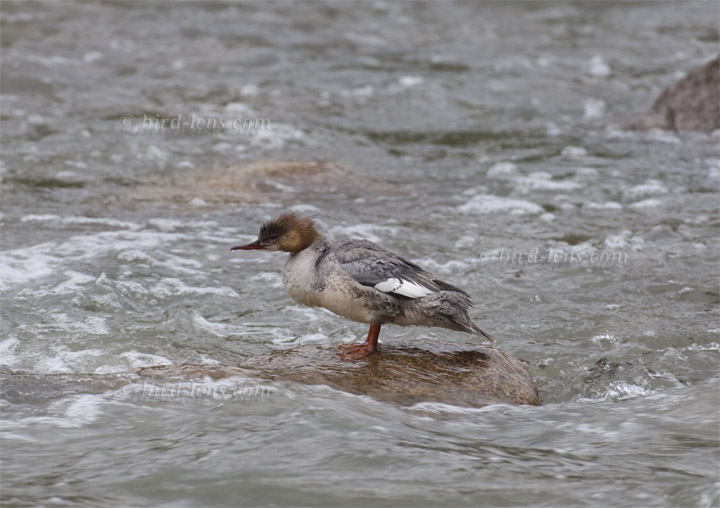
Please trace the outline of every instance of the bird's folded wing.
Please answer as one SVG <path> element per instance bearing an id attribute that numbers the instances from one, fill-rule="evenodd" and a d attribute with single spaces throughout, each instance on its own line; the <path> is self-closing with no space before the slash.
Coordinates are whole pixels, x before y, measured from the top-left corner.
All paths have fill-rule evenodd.
<path id="1" fill-rule="evenodd" d="M 365 286 L 373 287 L 379 291 L 411 298 L 420 298 L 444 289 L 448 289 L 453 287 L 435 279 L 434 275 L 424 270 L 413 263 L 383 249 L 371 241 L 355 241 L 341 242 L 335 249 L 335 256 L 341 268 L 346 272 L 356 281 Z"/>

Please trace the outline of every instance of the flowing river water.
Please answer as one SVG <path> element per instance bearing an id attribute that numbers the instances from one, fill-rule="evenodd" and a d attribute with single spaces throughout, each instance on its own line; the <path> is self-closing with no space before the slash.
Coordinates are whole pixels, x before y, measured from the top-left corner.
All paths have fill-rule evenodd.
<path id="1" fill-rule="evenodd" d="M 627 132 L 619 128 L 632 112 L 647 110 L 665 86 L 718 54 L 718 2 L 579 2 L 575 3 L 385 2 L 334 3 L 2 2 L 2 210 L 0 371 L 2 375 L 2 506 L 204 506 L 381 506 L 716 507 L 719 503 L 719 157 L 717 132 Z M 544 406 L 462 408 L 435 402 L 402 407 L 323 387 L 233 378 L 163 386 L 112 382 L 141 367 L 174 364 L 224 364 L 300 344 L 362 339 L 367 327 L 292 302 L 280 285 L 283 254 L 228 251 L 232 246 L 253 240 L 261 222 L 288 209 L 313 215 L 330 239 L 368 238 L 467 289 L 477 303 L 471 317 L 498 340 L 497 347 L 528 362 Z M 249 190 L 228 184 L 228 167 L 270 160 L 327 161 L 347 172 L 327 179 L 261 179 Z M 474 342 L 475 337 L 446 330 L 384 327 L 381 341 Z"/>

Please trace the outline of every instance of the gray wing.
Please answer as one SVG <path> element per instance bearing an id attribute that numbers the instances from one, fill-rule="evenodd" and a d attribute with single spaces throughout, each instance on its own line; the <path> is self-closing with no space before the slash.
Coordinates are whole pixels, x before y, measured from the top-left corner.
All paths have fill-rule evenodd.
<path id="1" fill-rule="evenodd" d="M 376 244 L 366 240 L 348 240 L 337 244 L 334 248 L 334 254 L 341 268 L 355 280 L 362 285 L 372 287 L 382 292 L 414 299 L 421 298 L 440 291 L 454 291 L 469 297 L 467 293 L 456 287 L 437 279 L 433 274 L 424 270 L 417 265 L 399 256 L 385 250 Z"/>

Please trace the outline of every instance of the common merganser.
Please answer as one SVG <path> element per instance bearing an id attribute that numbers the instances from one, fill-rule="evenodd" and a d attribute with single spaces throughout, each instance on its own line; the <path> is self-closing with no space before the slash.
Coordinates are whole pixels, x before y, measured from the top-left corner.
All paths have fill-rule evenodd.
<path id="1" fill-rule="evenodd" d="M 353 360 L 365 357 L 376 350 L 381 326 L 387 324 L 441 327 L 473 334 L 491 342 L 496 342 L 472 322 L 467 312 L 472 305 L 468 293 L 437 278 L 417 265 L 366 240 L 344 240 L 332 243 L 317 231 L 312 217 L 301 217 L 293 213 L 285 213 L 262 225 L 257 240 L 249 244 L 233 247 L 231 251 L 260 249 L 289 252 L 282 274 L 283 287 L 296 302 L 313 307 L 322 307 L 348 319 L 371 325 L 365 343 L 352 343 L 341 346 L 340 355 L 345 360 Z"/>

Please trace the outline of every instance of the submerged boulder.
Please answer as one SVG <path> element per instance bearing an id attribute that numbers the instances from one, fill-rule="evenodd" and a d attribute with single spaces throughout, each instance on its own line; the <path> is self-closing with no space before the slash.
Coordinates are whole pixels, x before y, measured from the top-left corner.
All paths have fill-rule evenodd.
<path id="1" fill-rule="evenodd" d="M 277 381 L 289 381 L 312 385 L 326 385 L 335 389 L 359 395 L 365 395 L 380 401 L 409 405 L 421 402 L 436 402 L 469 407 L 481 407 L 493 404 L 540 405 L 537 389 L 525 365 L 515 357 L 493 348 L 477 345 L 445 343 L 426 343 L 421 346 L 404 344 L 382 345 L 379 351 L 357 361 L 345 362 L 337 357 L 337 345 L 305 345 L 248 358 L 234 366 L 220 366 L 190 365 L 144 368 L 137 372 L 141 377 L 159 379 L 198 379 L 207 376 L 218 379 L 239 375 Z"/>
<path id="2" fill-rule="evenodd" d="M 315 192 L 322 194 L 337 193 L 353 198 L 369 192 L 382 195 L 394 195 L 408 192 L 402 186 L 354 174 L 332 163 L 315 161 L 285 161 L 269 160 L 218 168 L 185 171 L 162 176 L 149 183 L 135 187 L 128 197 L 133 201 L 163 204 L 170 202 L 176 205 L 209 206 L 243 202 L 256 203 L 291 199 L 296 195 L 308 196 Z"/>
<path id="3" fill-rule="evenodd" d="M 704 65 L 693 69 L 684 77 L 664 90 L 655 102 L 650 111 L 634 115 L 624 126 L 627 130 L 648 130 L 653 128 L 671 130 L 685 130 L 711 132 L 716 129 L 720 128 L 720 56 Z"/>

